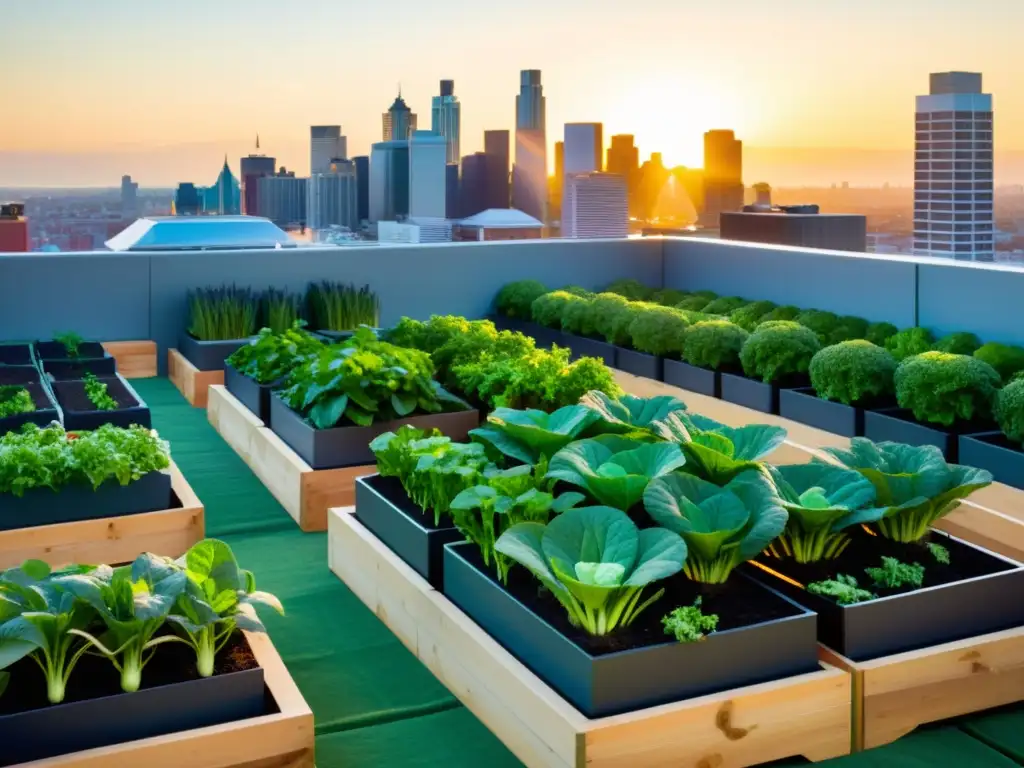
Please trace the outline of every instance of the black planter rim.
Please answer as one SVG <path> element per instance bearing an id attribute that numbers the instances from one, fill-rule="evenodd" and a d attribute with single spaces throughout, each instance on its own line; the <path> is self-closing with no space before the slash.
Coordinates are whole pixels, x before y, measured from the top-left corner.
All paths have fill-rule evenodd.
<path id="1" fill-rule="evenodd" d="M 402 508 L 385 497 L 383 493 L 368 482 L 373 479 L 383 479 L 379 472 L 372 474 L 356 478 L 356 483 L 363 486 L 370 492 L 381 498 L 385 502 L 391 506 L 420 533 L 427 534 L 439 531 L 449 531 L 455 528 L 454 524 L 448 528 L 423 526 L 419 521 L 405 512 Z M 358 509 L 356 508 L 355 513 L 358 517 Z M 470 543 L 461 541 L 455 543 Z M 429 513 L 423 512 L 425 515 Z"/>

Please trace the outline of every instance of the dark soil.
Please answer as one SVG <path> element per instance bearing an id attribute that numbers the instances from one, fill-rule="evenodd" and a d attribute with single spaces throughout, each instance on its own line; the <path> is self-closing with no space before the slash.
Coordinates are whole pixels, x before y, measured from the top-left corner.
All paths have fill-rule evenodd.
<path id="1" fill-rule="evenodd" d="M 87 412 L 94 412 L 98 410 L 86 394 L 84 381 L 62 381 L 54 383 L 53 387 L 59 403 L 65 411 L 82 413 Z M 117 377 L 97 377 L 100 382 L 107 385 L 107 392 L 117 403 L 117 411 L 141 406 L 138 401 Z"/>
<path id="2" fill-rule="evenodd" d="M 101 343 L 84 341 L 78 345 L 77 355 L 74 359 L 68 356 L 66 348 L 62 343 L 54 341 L 36 343 L 36 349 L 41 360 L 88 360 L 105 357 L 105 351 Z"/>
<path id="3" fill-rule="evenodd" d="M 873 592 L 880 597 L 909 593 L 918 589 L 909 585 L 896 589 L 874 587 L 872 580 L 865 572 L 866 568 L 882 567 L 882 557 L 894 557 L 906 564 L 919 564 L 925 567 L 923 589 L 1012 570 L 1014 566 L 984 551 L 935 531 L 923 542 L 905 544 L 869 534 L 861 527 L 852 531 L 850 544 L 836 560 L 802 564 L 790 559 L 778 559 L 764 553 L 757 560 L 766 566 L 804 585 L 834 578 L 839 574 L 850 575 L 857 579 L 858 585 Z M 937 562 L 924 545 L 929 542 L 942 545 L 949 551 L 950 563 L 946 565 Z"/>
<path id="4" fill-rule="evenodd" d="M 120 674 L 106 658 L 87 652 L 78 662 L 68 681 L 65 702 L 69 703 L 116 695 L 125 695 L 120 686 Z M 33 660 L 26 657 L 8 668 L 11 676 L 7 690 L 0 699 L 0 716 L 48 707 L 45 679 L 41 670 Z M 142 690 L 199 679 L 194 650 L 182 643 L 166 643 L 156 647 L 154 655 L 142 672 Z M 243 634 L 237 631 L 216 656 L 214 676 L 223 675 L 255 668 L 258 664 Z"/>
<path id="5" fill-rule="evenodd" d="M 54 412 L 54 417 L 56 420 L 56 413 L 52 403 L 40 384 L 38 383 L 26 383 L 22 384 L 14 384 L 10 386 L 18 386 L 27 390 L 32 398 L 36 411 L 43 410 L 49 410 Z"/>
<path id="6" fill-rule="evenodd" d="M 734 573 L 725 585 L 702 585 L 691 581 L 681 573 L 671 578 L 646 586 L 641 602 L 664 586 L 665 594 L 642 612 L 630 626 L 605 637 L 594 637 L 570 624 L 565 609 L 526 569 L 516 565 L 510 570 L 507 591 L 530 610 L 543 619 L 586 652 L 596 656 L 637 648 L 647 647 L 676 641 L 665 633 L 660 619 L 676 608 L 692 605 L 698 596 L 702 599 L 701 609 L 706 614 L 716 614 L 720 617 L 717 631 L 731 630 L 789 617 L 802 615 L 802 610 L 780 596 L 738 573 Z M 459 547 L 458 552 L 475 568 L 497 583 L 494 566 L 485 566 L 476 547 Z"/>
<path id="7" fill-rule="evenodd" d="M 912 410 L 895 408 L 882 412 L 883 415 L 948 434 L 957 436 L 999 430 L 998 426 L 991 420 L 979 420 L 967 422 L 959 421 L 949 426 L 935 423 L 922 422 L 915 419 Z M 878 410 L 877 407 L 871 410 Z"/>
<path id="8" fill-rule="evenodd" d="M 377 475 L 368 478 L 364 481 L 387 500 L 425 528 L 430 529 L 449 529 L 453 527 L 450 517 L 442 516 L 439 524 L 435 524 L 433 511 L 426 512 L 422 510 L 411 501 L 397 478 Z"/>

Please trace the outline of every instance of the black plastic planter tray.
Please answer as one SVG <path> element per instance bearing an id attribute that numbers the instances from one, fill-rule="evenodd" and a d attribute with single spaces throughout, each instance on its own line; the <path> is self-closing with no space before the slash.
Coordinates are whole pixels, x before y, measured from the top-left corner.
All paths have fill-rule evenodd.
<path id="1" fill-rule="evenodd" d="M 818 670 L 814 614 L 793 604 L 793 616 L 743 628 L 714 633 L 699 643 L 682 644 L 671 642 L 595 656 L 585 651 L 518 600 L 465 556 L 477 550 L 472 542 L 445 545 L 443 593 L 497 641 L 588 717 L 600 717 Z M 765 598 L 791 601 L 766 587 Z M 669 610 L 659 603 L 647 610 Z"/>
<path id="2" fill-rule="evenodd" d="M 679 361 L 670 359 L 664 359 L 663 366 L 663 380 L 667 384 L 700 394 L 717 398 L 721 396 L 721 378 L 718 371 L 703 368 Z"/>
<path id="3" fill-rule="evenodd" d="M 721 399 L 739 405 L 761 412 L 771 414 L 779 414 L 779 390 L 778 386 L 736 374 L 721 373 Z"/>
<path id="4" fill-rule="evenodd" d="M 152 425 L 150 411 L 147 405 L 125 379 L 119 375 L 109 377 L 98 377 L 99 381 L 107 385 L 107 392 L 118 404 L 118 410 L 103 411 L 97 410 L 87 396 L 84 382 L 80 380 L 53 382 L 53 389 L 64 416 L 64 425 L 66 430 L 94 430 L 106 424 L 127 428 L 135 424 L 149 429 Z"/>
<path id="5" fill-rule="evenodd" d="M 492 322 L 499 331 L 521 332 L 525 335 L 530 335 L 529 328 L 533 325 L 532 321 L 528 321 L 517 318 L 511 318 L 501 315 L 491 315 L 486 318 Z"/>
<path id="6" fill-rule="evenodd" d="M 1019 598 L 1024 592 L 1024 566 L 968 542 L 934 531 L 931 539 L 947 548 L 952 562 L 965 557 L 990 557 L 1001 571 L 960 581 L 943 584 L 842 607 L 830 598 L 812 594 L 751 565 L 747 573 L 818 614 L 819 641 L 853 661 L 865 661 L 880 657 L 954 641 L 1024 625 L 1024 602 Z M 773 567 L 771 559 L 764 559 L 765 566 Z M 862 586 L 869 580 L 861 578 Z"/>
<path id="7" fill-rule="evenodd" d="M 434 526 L 433 514 L 425 514 L 409 500 L 397 478 L 386 478 L 376 475 L 356 479 L 355 498 L 355 517 L 398 556 L 437 589 L 442 588 L 443 548 L 446 543 L 462 541 L 464 537 L 452 524 L 450 518 L 443 518 L 439 527 Z"/>
<path id="8" fill-rule="evenodd" d="M 555 342 L 569 348 L 572 360 L 576 360 L 582 357 L 592 357 L 602 360 L 607 366 L 614 367 L 616 362 L 616 347 L 606 342 L 576 335 L 562 331 L 560 342 Z"/>
<path id="9" fill-rule="evenodd" d="M 97 342 L 82 342 L 78 348 L 78 357 L 68 358 L 65 346 L 61 343 L 52 341 L 36 342 L 36 354 L 42 365 L 44 371 L 56 380 L 67 380 L 80 379 L 85 373 L 91 373 L 97 376 L 113 376 L 116 372 L 116 360 Z"/>
<path id="10" fill-rule="evenodd" d="M 94 491 L 90 485 L 72 485 L 55 492 L 47 488 L 29 489 L 21 498 L 10 494 L 0 494 L 0 530 L 9 530 L 53 524 L 122 516 L 169 509 L 171 505 L 171 476 L 164 472 L 152 472 L 125 486 L 109 481 Z"/>
<path id="11" fill-rule="evenodd" d="M 266 714 L 264 669 L 255 668 L 97 698 L 64 703 L 33 710 L 0 716 L 0 765 L 9 766 L 152 737 L 213 726 L 261 716 Z M 43 686 L 43 677 L 33 668 L 37 683 Z"/>
<path id="12" fill-rule="evenodd" d="M 659 381 L 663 379 L 663 358 L 656 356 L 621 347 L 615 347 L 615 355 L 616 367 L 620 370 L 633 375 Z"/>
<path id="13" fill-rule="evenodd" d="M 314 470 L 374 464 L 375 458 L 368 444 L 378 435 L 394 431 L 406 424 L 422 429 L 436 428 L 455 441 L 467 440 L 469 431 L 479 426 L 479 411 L 473 410 L 415 416 L 398 420 L 375 423 L 369 427 L 347 426 L 325 429 L 316 429 L 283 402 L 277 393 L 272 393 L 270 401 L 271 429 Z"/>
<path id="14" fill-rule="evenodd" d="M 982 433 L 994 428 L 990 425 L 955 424 L 949 428 L 938 425 L 928 425 L 917 422 L 910 410 L 897 408 L 865 411 L 864 436 L 876 442 L 889 441 L 916 446 L 933 445 L 941 449 L 948 462 L 959 462 L 959 435 Z"/>
<path id="15" fill-rule="evenodd" d="M 0 420 L 0 435 L 19 429 L 26 423 L 33 423 L 43 428 L 54 421 L 61 421 L 61 416 L 54 400 L 38 369 L 31 365 L 12 365 L 10 366 L 0 366 L 0 385 L 17 385 L 25 387 L 29 392 L 36 407 L 36 411 L 11 416 Z"/>
<path id="16" fill-rule="evenodd" d="M 31 344 L 25 343 L 21 344 L 0 344 L 0 365 L 34 365 L 34 359 Z"/>
<path id="17" fill-rule="evenodd" d="M 227 358 L 240 348 L 251 341 L 251 339 L 204 341 L 197 340 L 187 332 L 180 335 L 178 351 L 200 371 L 211 371 L 224 370 Z"/>
<path id="18" fill-rule="evenodd" d="M 260 384 L 250 377 L 240 373 L 229 364 L 225 364 L 225 386 L 242 404 L 269 427 L 271 422 L 271 414 L 270 403 L 271 391 L 281 385 L 282 379 L 270 384 Z"/>
<path id="19" fill-rule="evenodd" d="M 1024 490 L 1024 452 L 1020 446 L 1009 441 L 1002 432 L 987 432 L 971 435 L 961 435 L 959 439 L 959 463 L 989 471 L 997 482 L 1019 489 Z"/>
<path id="20" fill-rule="evenodd" d="M 864 431 L 864 413 L 861 409 L 841 403 L 827 400 L 818 397 L 812 388 L 783 389 L 779 394 L 779 413 L 782 417 L 841 436 L 854 437 L 862 435 Z"/>

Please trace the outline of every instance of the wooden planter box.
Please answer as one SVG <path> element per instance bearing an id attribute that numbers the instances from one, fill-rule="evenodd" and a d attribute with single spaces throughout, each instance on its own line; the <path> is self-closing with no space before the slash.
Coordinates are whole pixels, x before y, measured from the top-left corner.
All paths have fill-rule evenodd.
<path id="1" fill-rule="evenodd" d="M 205 536 L 204 508 L 173 461 L 170 468 L 172 495 L 180 505 L 166 510 L 113 517 L 0 531 L 0 569 L 17 566 L 28 559 L 41 559 L 56 567 L 73 563 L 120 563 L 133 561 L 140 552 L 153 552 L 172 557 L 180 556 Z"/>
<path id="2" fill-rule="evenodd" d="M 642 768 L 675 765 L 740 768 L 799 755 L 818 761 L 850 753 L 851 676 L 824 662 L 817 672 L 594 720 L 585 717 L 539 679 L 363 527 L 348 509 L 332 509 L 329 514 L 329 563 L 332 570 L 460 700 L 527 766 L 569 768 L 586 765 L 590 768 Z"/>
<path id="3" fill-rule="evenodd" d="M 103 347 L 116 361 L 117 372 L 126 379 L 154 377 L 158 375 L 157 366 L 157 344 L 153 341 L 119 341 L 117 342 L 103 342 Z"/>
<path id="4" fill-rule="evenodd" d="M 145 766 L 149 768 L 175 768 L 186 764 L 193 768 L 314 768 L 314 720 L 313 715 L 268 636 L 246 633 L 246 637 L 258 662 L 263 669 L 270 714 L 224 724 L 144 739 L 113 746 L 88 750 L 24 764 L 21 768 L 115 768 L 121 766 Z"/>
<path id="5" fill-rule="evenodd" d="M 208 419 L 215 429 L 243 460 L 291 516 L 304 532 L 321 532 L 327 530 L 327 511 L 330 507 L 349 506 L 355 504 L 355 479 L 376 473 L 376 464 L 315 471 L 240 402 L 222 385 L 211 385 L 209 389 L 207 409 Z"/>
<path id="6" fill-rule="evenodd" d="M 203 408 L 207 407 L 208 388 L 213 385 L 224 385 L 224 370 L 208 371 L 200 371 L 176 349 L 169 349 L 168 354 L 168 377 L 192 406 Z"/>
<path id="7" fill-rule="evenodd" d="M 865 662 L 853 662 L 824 647 L 820 650 L 823 662 L 850 672 L 853 677 L 853 745 L 855 750 L 869 749 L 892 742 L 922 725 L 1024 700 L 1024 628 L 1017 628 L 914 651 L 888 656 Z"/>

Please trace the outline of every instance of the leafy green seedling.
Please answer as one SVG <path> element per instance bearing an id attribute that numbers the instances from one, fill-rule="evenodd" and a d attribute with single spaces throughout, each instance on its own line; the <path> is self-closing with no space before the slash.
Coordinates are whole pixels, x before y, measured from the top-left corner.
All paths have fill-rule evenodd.
<path id="1" fill-rule="evenodd" d="M 835 579 L 830 579 L 808 584 L 806 589 L 809 593 L 834 598 L 839 605 L 850 605 L 875 599 L 875 595 L 869 591 L 859 588 L 857 581 L 853 576 L 838 574 Z"/>
<path id="2" fill-rule="evenodd" d="M 949 550 L 945 547 L 936 543 L 929 543 L 925 546 L 936 562 L 946 565 L 950 564 L 950 557 Z"/>
<path id="3" fill-rule="evenodd" d="M 882 557 L 882 567 L 866 568 L 865 572 L 873 581 L 876 587 L 883 587 L 895 589 L 908 585 L 917 588 L 922 587 L 925 568 L 917 563 L 911 564 L 901 563 L 898 559 L 890 557 Z"/>
<path id="4" fill-rule="evenodd" d="M 672 635 L 679 643 L 687 643 L 696 642 L 704 639 L 707 633 L 715 632 L 719 621 L 718 614 L 704 614 L 701 609 L 701 598 L 697 597 L 692 606 L 678 607 L 662 618 L 665 634 Z"/>

